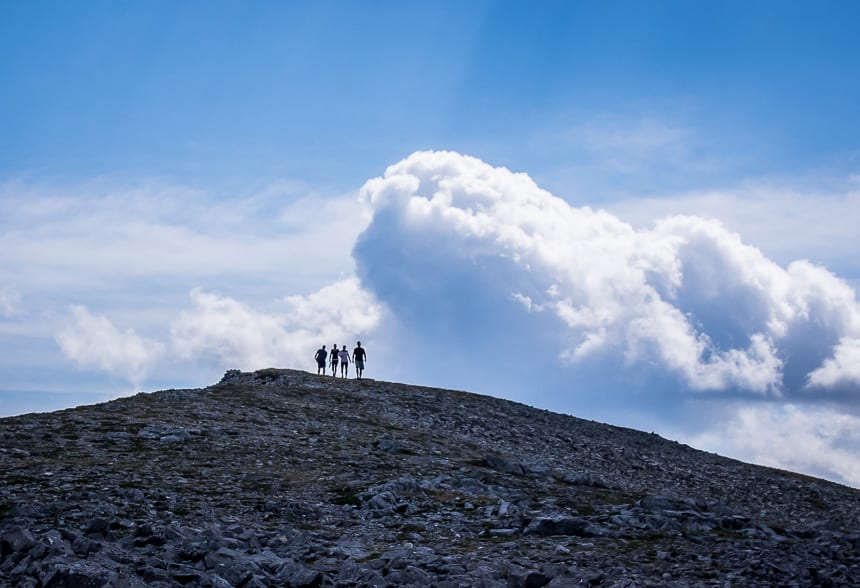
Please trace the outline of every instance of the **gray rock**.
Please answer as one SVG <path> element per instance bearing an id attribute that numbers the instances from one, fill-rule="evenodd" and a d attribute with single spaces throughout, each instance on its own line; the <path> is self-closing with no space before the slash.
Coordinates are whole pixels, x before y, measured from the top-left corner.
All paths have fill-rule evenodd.
<path id="1" fill-rule="evenodd" d="M 502 472 L 517 475 L 525 475 L 526 470 L 522 464 L 514 462 L 499 456 L 493 455 L 488 455 L 483 457 L 481 461 L 486 467 Z"/>
<path id="2" fill-rule="evenodd" d="M 94 563 L 82 561 L 66 565 L 58 565 L 44 577 L 41 583 L 44 588 L 102 588 L 111 580 L 111 574 Z"/>
<path id="3" fill-rule="evenodd" d="M 84 532 L 88 537 L 97 537 L 107 539 L 112 539 L 113 535 L 110 530 L 111 524 L 108 520 L 100 517 L 96 517 L 89 521 Z"/>
<path id="4" fill-rule="evenodd" d="M 177 431 L 166 435 L 159 437 L 159 441 L 163 443 L 179 443 L 184 442 L 190 439 L 191 435 L 186 431 Z"/>
<path id="5" fill-rule="evenodd" d="M 102 546 L 98 541 L 94 541 L 84 536 L 77 536 L 71 543 L 72 550 L 78 555 L 85 558 L 92 554 L 96 553 L 101 550 Z"/>
<path id="6" fill-rule="evenodd" d="M 313 588 L 320 585 L 322 581 L 323 575 L 320 571 L 293 562 L 284 565 L 279 569 L 275 575 L 275 579 L 278 585 L 287 586 L 291 588 Z"/>
<path id="7" fill-rule="evenodd" d="M 26 529 L 16 525 L 4 531 L 0 537 L 0 556 L 4 556 L 26 552 L 35 546 L 35 540 L 32 534 Z"/>
<path id="8" fill-rule="evenodd" d="M 385 577 L 386 582 L 394 586 L 418 586 L 423 587 L 429 585 L 431 579 L 428 573 L 421 569 L 407 564 L 403 561 L 403 565 L 392 571 Z"/>
<path id="9" fill-rule="evenodd" d="M 592 537 L 596 534 L 593 529 L 593 527 L 587 520 L 577 517 L 558 516 L 549 518 L 537 518 L 532 520 L 527 526 L 524 531 L 525 534 L 533 534 L 545 536 L 558 535 L 573 535 L 583 537 Z"/>

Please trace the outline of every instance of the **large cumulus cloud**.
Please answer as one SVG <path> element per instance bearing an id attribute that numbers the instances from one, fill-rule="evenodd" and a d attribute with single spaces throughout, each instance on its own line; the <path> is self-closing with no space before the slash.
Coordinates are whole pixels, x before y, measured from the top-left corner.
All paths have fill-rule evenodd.
<path id="1" fill-rule="evenodd" d="M 693 390 L 746 392 L 773 397 L 835 386 L 857 390 L 860 384 L 853 358 L 860 335 L 860 313 L 853 290 L 824 268 L 800 260 L 782 268 L 716 221 L 692 216 L 668 217 L 647 230 L 638 230 L 607 212 L 574 206 L 538 187 L 527 175 L 491 166 L 475 158 L 451 152 L 419 152 L 388 168 L 383 176 L 367 182 L 361 193 L 374 218 L 353 249 L 362 282 L 415 329 L 438 340 L 480 348 L 488 335 L 496 346 L 505 332 L 519 337 L 520 347 L 554 345 L 558 360 L 580 363 L 609 355 L 629 366 L 652 365 Z"/>

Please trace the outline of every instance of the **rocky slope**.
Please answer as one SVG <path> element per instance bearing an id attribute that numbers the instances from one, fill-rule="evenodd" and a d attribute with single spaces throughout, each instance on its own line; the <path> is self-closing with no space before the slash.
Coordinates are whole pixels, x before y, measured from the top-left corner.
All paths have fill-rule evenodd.
<path id="1" fill-rule="evenodd" d="M 365 380 L 342 380 L 289 370 L 265 370 L 253 373 L 228 372 L 219 384 L 202 389 L 163 391 L 65 411 L 0 419 L 0 584 L 14 586 L 525 586 L 855 586 L 860 584 L 860 491 L 800 475 L 754 466 L 698 451 L 653 435 L 587 421 L 480 395 Z"/>

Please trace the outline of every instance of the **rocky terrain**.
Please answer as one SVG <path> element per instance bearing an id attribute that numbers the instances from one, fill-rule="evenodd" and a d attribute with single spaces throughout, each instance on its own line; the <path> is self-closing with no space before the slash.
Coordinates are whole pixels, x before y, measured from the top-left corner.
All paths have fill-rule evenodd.
<path id="1" fill-rule="evenodd" d="M 734 461 L 644 433 L 583 420 L 481 395 L 366 380 L 343 380 L 290 370 L 264 370 L 253 373 L 228 372 L 219 384 L 202 389 L 162 391 L 64 411 L 0 419 L 0 584 L 12 586 L 79 587 L 118 586 L 451 586 L 860 586 L 860 491 L 821 480 Z"/>

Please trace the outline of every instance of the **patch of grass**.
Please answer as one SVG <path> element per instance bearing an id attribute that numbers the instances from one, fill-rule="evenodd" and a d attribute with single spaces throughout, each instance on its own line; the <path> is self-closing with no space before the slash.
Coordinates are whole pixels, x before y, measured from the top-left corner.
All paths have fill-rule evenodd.
<path id="1" fill-rule="evenodd" d="M 743 539 L 747 537 L 738 530 L 718 527 L 713 530 L 714 534 L 721 538 L 728 539 L 733 541 Z"/>
<path id="2" fill-rule="evenodd" d="M 574 507 L 578 515 L 583 516 L 589 516 L 598 514 L 599 512 L 593 504 L 581 504 Z"/>
<path id="3" fill-rule="evenodd" d="M 815 494 L 811 494 L 804 497 L 805 501 L 817 509 L 823 510 L 827 510 L 829 507 L 828 503 L 820 496 Z"/>
<path id="4" fill-rule="evenodd" d="M 407 523 L 399 527 L 397 537 L 399 541 L 404 541 L 409 540 L 411 535 L 415 533 L 421 533 L 426 532 L 426 528 L 422 525 L 414 523 Z"/>
<path id="5" fill-rule="evenodd" d="M 9 472 L 0 479 L 4 483 L 2 484 L 7 486 L 24 485 L 39 481 L 36 477 L 24 474 Z"/>
<path id="6" fill-rule="evenodd" d="M 462 497 L 461 493 L 447 490 L 436 489 L 428 491 L 428 495 L 435 499 L 436 501 L 444 503 L 451 503 L 462 502 Z"/>
<path id="7" fill-rule="evenodd" d="M 668 535 L 656 532 L 647 532 L 628 539 L 624 542 L 619 544 L 615 547 L 618 551 L 627 553 L 653 549 L 655 545 L 659 545 L 669 541 L 675 541 L 676 539 Z"/>
<path id="8" fill-rule="evenodd" d="M 365 563 L 376 560 L 381 557 L 382 553 L 380 552 L 373 552 L 362 558 L 356 559 L 356 563 Z"/>
<path id="9" fill-rule="evenodd" d="M 468 497 L 465 501 L 471 502 L 476 508 L 488 506 L 497 504 L 499 499 L 496 497 L 492 497 L 488 495 L 481 494 L 481 495 L 472 496 Z"/>
<path id="10" fill-rule="evenodd" d="M 363 490 L 358 488 L 346 486 L 339 486 L 331 490 L 334 495 L 332 502 L 332 504 L 341 506 L 346 505 L 357 506 L 361 506 L 361 500 L 359 496 Z"/>

